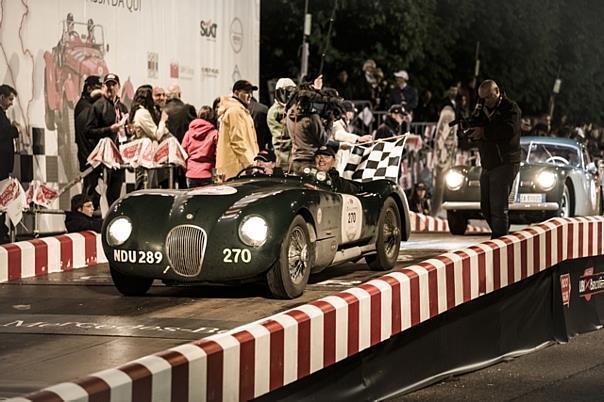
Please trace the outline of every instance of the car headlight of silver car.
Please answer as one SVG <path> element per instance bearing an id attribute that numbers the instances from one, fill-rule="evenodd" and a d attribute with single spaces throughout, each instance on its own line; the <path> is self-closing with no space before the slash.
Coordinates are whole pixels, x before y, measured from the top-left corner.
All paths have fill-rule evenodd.
<path id="1" fill-rule="evenodd" d="M 244 218 L 239 227 L 239 237 L 244 244 L 254 247 L 260 247 L 266 242 L 268 235 L 268 225 L 265 219 L 257 215 L 252 215 Z"/>
<path id="2" fill-rule="evenodd" d="M 556 180 L 556 175 L 550 171 L 544 170 L 543 169 L 536 177 L 536 181 L 539 186 L 542 190 L 547 191 L 551 190 L 555 186 L 557 179 Z"/>
<path id="3" fill-rule="evenodd" d="M 117 246 L 121 245 L 127 241 L 130 236 L 132 232 L 132 225 L 131 220 L 124 216 L 116 218 L 110 222 L 106 229 L 107 237 L 107 241 L 110 246 Z"/>
<path id="4" fill-rule="evenodd" d="M 464 183 L 465 177 L 462 173 L 456 170 L 450 170 L 446 175 L 445 180 L 447 187 L 452 191 L 456 191 L 460 189 Z"/>

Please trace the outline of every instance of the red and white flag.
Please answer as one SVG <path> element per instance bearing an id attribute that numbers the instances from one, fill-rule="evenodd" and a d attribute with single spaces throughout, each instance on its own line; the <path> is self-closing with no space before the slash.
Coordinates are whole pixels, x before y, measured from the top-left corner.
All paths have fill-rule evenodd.
<path id="1" fill-rule="evenodd" d="M 88 163 L 94 167 L 96 167 L 102 164 L 108 168 L 119 169 L 123 161 L 119 151 L 114 142 L 109 138 L 102 138 L 88 158 Z"/>
<path id="2" fill-rule="evenodd" d="M 13 225 L 17 225 L 22 219 L 22 213 L 27 207 L 25 192 L 17 179 L 13 178 L 7 178 L 7 179 L 0 181 L 0 211 L 6 212 L 7 217 L 10 219 Z"/>
<path id="3" fill-rule="evenodd" d="M 154 160 L 156 164 L 172 164 L 180 166 L 186 169 L 186 160 L 188 157 L 188 155 L 184 149 L 175 137 L 170 137 L 160 143 L 155 152 L 154 156 Z"/>

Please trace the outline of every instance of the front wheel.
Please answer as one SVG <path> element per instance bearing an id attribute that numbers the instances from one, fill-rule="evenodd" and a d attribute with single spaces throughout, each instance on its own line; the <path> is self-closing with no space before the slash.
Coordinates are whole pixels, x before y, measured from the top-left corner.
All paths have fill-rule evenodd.
<path id="1" fill-rule="evenodd" d="M 400 244 L 402 235 L 401 230 L 401 222 L 399 210 L 397 204 L 392 198 L 387 198 L 380 213 L 377 229 L 378 230 L 376 244 L 376 254 L 367 255 L 365 258 L 370 268 L 374 270 L 381 270 L 385 271 L 393 268 L 397 260 L 400 248 Z"/>
<path id="2" fill-rule="evenodd" d="M 267 273 L 267 284 L 272 295 L 277 298 L 288 299 L 292 299 L 299 296 L 303 293 L 309 277 L 313 261 L 313 252 L 306 221 L 298 214 L 291 223 L 281 245 L 279 257 Z"/>
<path id="3" fill-rule="evenodd" d="M 111 275 L 115 286 L 122 295 L 127 296 L 142 296 L 147 293 L 150 288 L 154 279 L 151 278 L 135 277 L 123 274 L 119 272 L 114 268 L 110 267 Z"/>
<path id="4" fill-rule="evenodd" d="M 463 215 L 459 212 L 447 211 L 447 219 L 450 233 L 454 235 L 464 235 L 467 228 L 468 223 L 468 219 Z"/>
<path id="5" fill-rule="evenodd" d="M 572 209 L 572 202 L 571 193 L 569 188 L 567 184 L 565 183 L 560 203 L 560 207 L 558 211 L 558 216 L 564 218 L 573 216 Z"/>

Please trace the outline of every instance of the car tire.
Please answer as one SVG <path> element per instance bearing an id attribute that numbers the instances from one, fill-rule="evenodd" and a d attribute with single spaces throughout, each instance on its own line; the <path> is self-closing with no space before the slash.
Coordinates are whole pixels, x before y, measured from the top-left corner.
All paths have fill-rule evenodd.
<path id="1" fill-rule="evenodd" d="M 573 205 L 572 194 L 570 189 L 567 183 L 565 183 L 564 186 L 561 200 L 560 201 L 560 207 L 558 211 L 558 217 L 569 217 L 573 216 Z"/>
<path id="2" fill-rule="evenodd" d="M 110 266 L 110 270 L 114 285 L 121 294 L 125 296 L 141 296 L 145 295 L 152 285 L 153 278 L 135 277 L 123 274 L 118 271 L 114 268 Z"/>
<path id="3" fill-rule="evenodd" d="M 385 201 L 380 214 L 377 227 L 376 252 L 365 257 L 367 263 L 371 269 L 383 271 L 389 270 L 393 268 L 397 260 L 400 248 L 400 244 L 402 235 L 401 230 L 401 222 L 399 208 L 393 198 L 389 197 Z"/>
<path id="4" fill-rule="evenodd" d="M 269 290 L 274 297 L 284 299 L 293 299 L 303 294 L 312 268 L 314 254 L 306 221 L 298 214 L 292 221 L 284 238 L 281 244 L 279 257 L 267 273 L 266 277 Z"/>
<path id="5" fill-rule="evenodd" d="M 464 235 L 466 231 L 468 223 L 468 220 L 462 213 L 450 211 L 447 211 L 447 219 L 450 233 L 454 235 Z"/>

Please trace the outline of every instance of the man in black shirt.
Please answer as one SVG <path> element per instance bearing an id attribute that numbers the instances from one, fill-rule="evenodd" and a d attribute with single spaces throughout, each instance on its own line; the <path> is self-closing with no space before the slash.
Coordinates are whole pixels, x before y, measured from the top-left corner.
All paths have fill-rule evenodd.
<path id="1" fill-rule="evenodd" d="M 101 139 L 107 137 L 114 141 L 117 146 L 119 140 L 125 140 L 125 118 L 128 112 L 127 108 L 119 99 L 120 82 L 119 78 L 116 74 L 110 73 L 103 78 L 103 95 L 94 102 L 91 113 L 85 128 L 85 135 L 96 146 Z M 125 174 L 123 170 L 118 170 L 106 169 L 109 176 L 105 178 L 107 187 L 107 198 L 109 205 L 119 198 Z M 100 169 L 88 175 L 91 176 L 87 181 L 92 187 L 93 192 L 101 173 Z M 91 189 L 86 189 L 85 194 L 90 193 Z"/>
<path id="2" fill-rule="evenodd" d="M 71 200 L 71 211 L 66 211 L 65 225 L 68 232 L 70 233 L 91 230 L 100 233 L 102 226 L 102 219 L 93 217 L 94 207 L 92 200 L 88 198 L 83 194 L 76 194 Z"/>
<path id="3" fill-rule="evenodd" d="M 509 203 L 508 198 L 515 178 L 518 172 L 521 158 L 520 137 L 520 121 L 521 111 L 517 104 L 505 96 L 493 80 L 485 80 L 478 89 L 479 102 L 484 102 L 483 114 L 486 125 L 482 127 L 473 128 L 469 135 L 473 140 L 478 142 L 482 169 L 480 180 L 481 204 L 481 210 L 492 231 L 492 239 L 508 234 L 509 228 L 509 220 L 508 211 Z"/>

